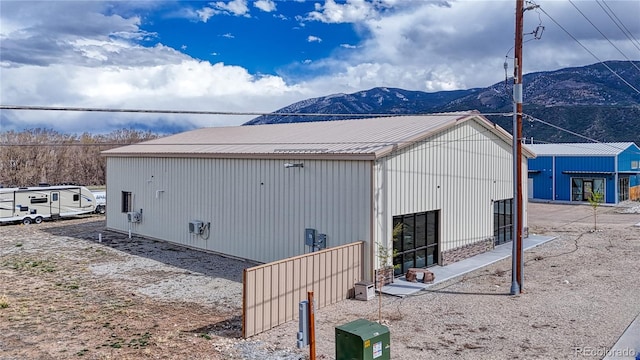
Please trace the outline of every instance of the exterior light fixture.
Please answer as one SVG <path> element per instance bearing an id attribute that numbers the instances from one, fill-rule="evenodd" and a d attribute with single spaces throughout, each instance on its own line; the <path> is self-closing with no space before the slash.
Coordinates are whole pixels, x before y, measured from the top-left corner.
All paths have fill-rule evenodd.
<path id="1" fill-rule="evenodd" d="M 302 163 L 285 163 L 284 166 L 286 168 L 303 168 L 304 166 L 304 164 Z"/>

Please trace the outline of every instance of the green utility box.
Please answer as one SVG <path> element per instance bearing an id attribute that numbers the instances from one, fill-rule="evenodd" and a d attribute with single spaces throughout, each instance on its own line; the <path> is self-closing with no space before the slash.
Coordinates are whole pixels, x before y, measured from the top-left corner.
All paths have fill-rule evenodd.
<path id="1" fill-rule="evenodd" d="M 359 319 L 335 328 L 335 336 L 336 360 L 390 360 L 390 336 L 388 328 L 383 325 L 363 319 Z"/>

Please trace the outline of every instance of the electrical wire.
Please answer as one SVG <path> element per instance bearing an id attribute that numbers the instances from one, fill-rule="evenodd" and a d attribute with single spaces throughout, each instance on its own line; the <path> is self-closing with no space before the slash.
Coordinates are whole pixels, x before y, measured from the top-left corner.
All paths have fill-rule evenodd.
<path id="1" fill-rule="evenodd" d="M 632 89 L 637 93 L 640 94 L 640 90 L 631 84 L 625 79 L 616 72 L 602 60 L 590 50 L 583 44 L 573 35 L 542 8 L 539 9 L 546 15 L 559 27 L 570 37 L 599 62 L 624 83 Z"/>
<path id="2" fill-rule="evenodd" d="M 392 142 L 384 141 L 374 141 L 360 142 L 356 141 L 324 142 L 311 143 L 307 142 L 303 143 L 293 142 L 256 142 L 234 143 L 188 143 L 162 144 L 165 145 L 221 145 L 219 146 L 230 145 L 294 145 L 352 145 L 356 146 L 365 144 L 370 145 L 382 146 L 389 145 L 403 145 L 410 142 L 401 140 Z M 0 142 L 0 147 L 101 147 L 111 147 L 133 145 L 155 145 L 151 144 L 137 142 L 133 143 L 112 142 L 106 143 L 44 143 L 40 142 L 36 143 L 24 143 L 14 144 L 7 142 Z M 525 113 L 523 113 L 523 118 L 533 122 L 537 122 L 555 129 L 578 137 L 593 143 L 599 143 L 607 146 L 611 146 L 618 150 L 622 150 L 610 144 L 580 134 Z M 468 136 L 454 140 L 439 141 L 429 140 L 429 148 L 455 143 L 472 141 L 476 142 L 483 141 L 489 142 L 494 140 L 486 138 L 479 139 L 471 139 L 472 134 Z M 513 116 L 513 113 L 489 113 L 492 115 L 509 116 Z M 489 132 L 489 130 L 473 135 L 474 136 L 479 136 Z M 545 141 L 536 140 L 540 143 Z M 573 144 L 579 146 L 578 142 Z M 141 140 L 146 142 L 148 140 Z"/>
<path id="3" fill-rule="evenodd" d="M 575 9 L 594 27 L 609 43 L 611 45 L 628 61 L 640 72 L 640 68 L 621 50 L 595 25 L 575 4 L 572 0 L 569 0 L 569 3 L 574 6 Z"/>
<path id="4" fill-rule="evenodd" d="M 523 113 L 523 118 L 527 118 L 531 121 L 538 122 L 556 129 L 562 132 L 565 132 L 589 141 L 589 142 L 601 144 L 601 145 L 610 147 L 617 150 L 625 150 L 627 149 L 622 149 L 610 143 L 602 142 L 598 140 L 582 135 L 572 131 L 550 123 L 548 122 L 530 115 Z M 571 143 L 571 146 L 575 146 L 576 148 L 580 147 L 579 143 Z M 638 155 L 640 152 L 633 151 L 629 153 L 631 154 Z"/>
<path id="5" fill-rule="evenodd" d="M 0 105 L 0 109 L 9 110 L 48 111 L 90 112 L 130 113 L 167 114 L 196 115 L 208 115 L 253 116 L 296 116 L 307 117 L 312 116 L 335 117 L 400 117 L 413 116 L 436 115 L 433 113 L 397 114 L 381 113 L 377 114 L 367 113 L 307 113 L 263 112 L 238 112 L 216 111 L 182 110 L 139 109 L 129 109 L 95 108 L 65 107 L 41 106 L 11 105 Z M 507 116 L 510 114 L 500 113 L 481 113 L 474 111 L 459 111 L 461 112 L 437 113 L 438 115 L 445 116 L 468 116 L 473 115 L 498 116 L 500 115 Z"/>
<path id="6" fill-rule="evenodd" d="M 548 126 L 552 127 L 556 129 L 570 134 L 592 142 L 599 142 L 599 141 L 580 134 L 553 124 L 527 114 L 523 114 L 523 118 L 528 118 L 529 120 L 539 122 Z"/>
<path id="7" fill-rule="evenodd" d="M 609 6 L 604 0 L 603 0 L 601 5 L 600 0 L 596 0 L 596 2 L 618 27 L 625 35 L 638 50 L 640 50 L 640 41 L 634 37 L 633 33 L 629 30 L 621 20 Z M 608 10 L 608 11 L 604 9 L 603 4 Z"/>

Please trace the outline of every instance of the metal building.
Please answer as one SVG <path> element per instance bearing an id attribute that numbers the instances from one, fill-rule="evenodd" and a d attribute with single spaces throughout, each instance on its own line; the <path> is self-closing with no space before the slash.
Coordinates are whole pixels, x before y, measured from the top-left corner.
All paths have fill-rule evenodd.
<path id="1" fill-rule="evenodd" d="M 538 156 L 534 159 L 529 159 L 528 182 L 529 194 L 532 199 L 565 202 L 587 202 L 592 193 L 600 192 L 604 195 L 604 203 L 615 204 L 627 200 L 640 200 L 640 149 L 632 142 L 621 143 L 573 143 L 551 144 L 534 144 L 528 145 Z"/>
<path id="2" fill-rule="evenodd" d="M 443 264 L 484 251 L 511 238 L 511 208 L 513 193 L 511 135 L 478 114 L 459 113 L 318 122 L 212 128 L 204 128 L 103 152 L 107 159 L 107 228 L 163 240 L 257 262 L 269 262 L 312 251 L 304 235 L 326 236 L 327 247 L 365 240 L 365 276 L 370 280 L 379 258 L 376 253 L 380 245 L 395 250 L 394 262 L 400 265 L 398 273 L 407 268 Z M 532 153 L 524 148 L 523 169 Z M 400 223 L 402 231 L 393 235 L 394 226 Z"/>

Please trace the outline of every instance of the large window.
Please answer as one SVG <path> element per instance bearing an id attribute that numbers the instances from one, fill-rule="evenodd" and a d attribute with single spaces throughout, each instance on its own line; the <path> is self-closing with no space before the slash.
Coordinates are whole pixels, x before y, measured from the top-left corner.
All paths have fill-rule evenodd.
<path id="1" fill-rule="evenodd" d="M 605 178 L 572 178 L 571 185 L 572 201 L 588 201 L 594 192 L 598 192 L 604 194 L 604 190 Z"/>
<path id="2" fill-rule="evenodd" d="M 495 245 L 499 245 L 511 241 L 513 237 L 513 215 L 512 217 L 513 209 L 513 200 L 511 199 L 494 201 L 494 241 Z"/>
<path id="3" fill-rule="evenodd" d="M 132 193 L 130 192 L 123 191 L 122 194 L 122 200 L 121 202 L 122 206 L 121 211 L 124 213 L 132 211 Z"/>
<path id="4" fill-rule="evenodd" d="M 396 276 L 405 273 L 408 268 L 422 268 L 438 264 L 439 258 L 439 211 L 432 211 L 396 216 L 393 219 L 394 228 L 399 230 L 394 232 L 393 244 L 394 254 L 394 265 L 398 265 L 395 270 Z"/>

